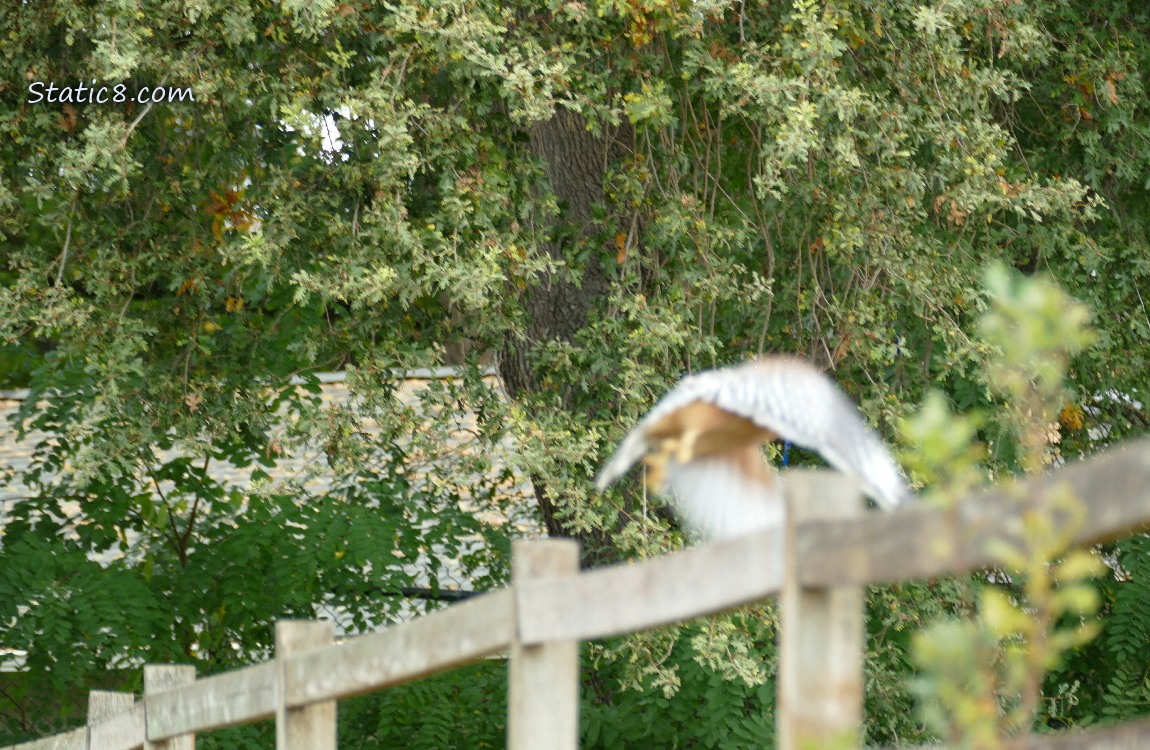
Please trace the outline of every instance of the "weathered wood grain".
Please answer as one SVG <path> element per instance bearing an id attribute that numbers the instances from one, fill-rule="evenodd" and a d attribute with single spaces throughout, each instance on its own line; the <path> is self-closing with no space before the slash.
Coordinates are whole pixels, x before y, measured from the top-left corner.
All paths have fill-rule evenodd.
<path id="1" fill-rule="evenodd" d="M 1031 736 L 1025 745 L 1025 750 L 1145 750 L 1150 747 L 1150 719 L 1115 726 L 1081 731 L 1074 731 L 1045 736 Z"/>
<path id="2" fill-rule="evenodd" d="M 141 702 L 133 705 L 130 701 L 122 711 L 97 722 L 89 724 L 89 748 L 99 748 L 103 750 L 133 750 L 144 747 L 146 730 L 144 706 Z M 133 697 L 128 693 L 129 700 Z"/>
<path id="3" fill-rule="evenodd" d="M 271 718 L 275 712 L 275 687 L 276 665 L 274 661 L 258 665 L 199 679 L 191 685 L 154 694 L 145 695 L 144 701 L 148 725 L 149 738 L 153 741 L 163 740 L 183 735 Z"/>
<path id="4" fill-rule="evenodd" d="M 508 650 L 513 636 L 513 600 L 511 589 L 501 589 L 429 614 L 415 621 L 394 626 L 379 632 L 357 637 L 337 645 L 287 659 L 284 665 L 288 707 L 295 707 L 318 701 L 344 698 L 426 676 L 430 674 L 477 660 L 490 654 Z"/>
<path id="5" fill-rule="evenodd" d="M 64 733 L 11 746 L 4 750 L 86 750 L 88 746 L 88 727 L 84 726 Z"/>
<path id="6" fill-rule="evenodd" d="M 136 708 L 133 694 L 129 693 L 97 690 L 89 692 L 88 716 L 88 747 L 104 750 L 131 750 L 142 747 L 145 740 L 143 707 Z"/>
<path id="7" fill-rule="evenodd" d="M 816 588 L 801 586 L 798 575 L 806 561 L 793 552 L 799 525 L 819 518 L 849 525 L 863 513 L 863 500 L 854 480 L 842 474 L 806 471 L 790 473 L 786 485 L 787 513 L 786 530 L 787 564 L 780 599 L 778 696 L 776 710 L 776 746 L 782 750 L 858 747 L 862 737 L 863 701 L 863 655 L 865 644 L 865 587 L 851 584 Z"/>
<path id="8" fill-rule="evenodd" d="M 1107 727 L 1067 731 L 1049 735 L 1034 735 L 1020 740 L 1016 750 L 1145 750 L 1150 747 L 1150 720 L 1143 719 Z M 874 748 L 874 750 L 952 750 L 953 746 L 945 745 L 931 745 L 927 746 Z"/>
<path id="9" fill-rule="evenodd" d="M 507 747 L 511 750 L 534 750 L 541 747 L 550 750 L 574 750 L 578 747 L 579 675 L 579 643 L 574 640 L 525 645 L 516 637 L 511 648 L 509 669 Z M 520 584 L 530 580 L 543 581 L 579 574 L 579 544 L 571 540 L 548 539 L 544 540 L 517 540 L 512 546 L 512 578 L 516 593 L 516 617 L 539 605 L 523 592 Z"/>
<path id="10" fill-rule="evenodd" d="M 296 708 L 289 708 L 282 702 L 277 706 L 276 719 L 276 750 L 336 750 L 337 743 L 336 702 L 331 700 Z M 278 695 L 288 695 L 287 683 L 290 679 L 285 668 L 291 656 L 315 651 L 332 645 L 334 641 L 334 625 L 329 621 L 280 621 L 275 624 L 276 659 L 280 666 Z"/>
<path id="11" fill-rule="evenodd" d="M 1017 542 L 1022 532 L 1023 512 L 1037 512 L 1054 518 L 1059 525 L 1070 530 L 1076 543 L 1085 544 L 1109 540 L 1145 526 L 1150 519 L 1150 441 L 1141 440 L 1056 470 L 1030 481 L 1023 502 L 1007 488 L 997 488 L 964 498 L 948 511 L 920 505 L 901 508 L 893 513 L 870 513 L 850 523 L 813 521 L 799 528 L 797 549 L 804 562 L 799 576 L 803 585 L 816 586 L 840 583 L 879 583 L 921 578 L 976 569 L 998 562 L 993 552 L 994 544 Z M 1080 525 L 1059 507 L 1058 486 L 1066 484 L 1087 509 Z"/>
<path id="12" fill-rule="evenodd" d="M 783 573 L 783 531 L 781 526 L 750 535 L 687 548 L 673 555 L 587 571 L 576 577 L 548 580 L 525 581 L 520 585 L 522 598 L 533 606 L 520 614 L 519 633 L 523 643 L 530 644 L 553 640 L 589 640 L 647 629 L 737 607 L 779 592 Z"/>
<path id="13" fill-rule="evenodd" d="M 195 682 L 196 676 L 195 666 L 190 665 L 155 664 L 144 666 L 144 686 L 145 696 L 189 685 Z M 153 737 L 145 746 L 145 750 L 194 750 L 195 740 L 193 735 L 185 735 L 165 740 L 159 740 Z M 146 720 L 147 712 L 147 704 L 146 700 L 141 704 Z"/>

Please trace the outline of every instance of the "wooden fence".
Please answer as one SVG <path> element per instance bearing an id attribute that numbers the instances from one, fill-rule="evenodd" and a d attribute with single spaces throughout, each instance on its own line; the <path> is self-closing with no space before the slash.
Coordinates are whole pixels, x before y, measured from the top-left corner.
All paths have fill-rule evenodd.
<path id="1" fill-rule="evenodd" d="M 277 622 L 275 660 L 197 680 L 191 666 L 146 665 L 143 697 L 95 690 L 90 696 L 87 727 L 14 747 L 24 750 L 191 749 L 195 733 L 275 717 L 278 750 L 335 750 L 336 702 L 502 653 L 509 661 L 508 748 L 566 750 L 578 745 L 579 642 L 641 630 L 693 618 L 779 595 L 781 612 L 776 745 L 781 749 L 858 747 L 861 741 L 865 585 L 969 571 L 994 563 L 993 545 L 1021 537 L 1023 507 L 1000 488 L 969 497 L 946 510 L 914 505 L 889 514 L 865 511 L 852 482 L 831 472 L 790 471 L 787 476 L 789 512 L 786 527 L 687 549 L 663 558 L 579 572 L 577 545 L 567 540 L 523 541 L 513 547 L 512 586 L 462 602 L 408 623 L 335 643 L 330 622 Z M 1150 520 L 1150 441 L 1141 441 L 1032 480 L 1025 510 L 1048 513 L 1064 526 L 1070 523 L 1045 489 L 1066 482 L 1090 511 L 1072 532 L 1081 545 L 1105 541 L 1145 527 Z M 1033 750 L 1150 747 L 1150 722 L 1134 722 L 1106 729 L 1023 739 L 1021 747 Z"/>

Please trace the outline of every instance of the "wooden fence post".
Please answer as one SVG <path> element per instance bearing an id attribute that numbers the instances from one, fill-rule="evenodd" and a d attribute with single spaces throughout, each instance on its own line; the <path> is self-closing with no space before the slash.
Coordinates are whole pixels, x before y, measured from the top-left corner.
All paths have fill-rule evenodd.
<path id="1" fill-rule="evenodd" d="M 532 606 L 531 600 L 522 600 L 518 584 L 529 579 L 545 579 L 577 574 L 579 569 L 579 544 L 573 540 L 548 539 L 544 540 L 515 540 L 512 547 L 512 583 L 515 595 L 515 636 L 511 647 L 509 671 L 507 746 L 509 750 L 574 750 L 578 744 L 579 680 L 579 642 L 562 641 L 531 645 L 523 645 L 519 639 L 519 611 Z"/>
<path id="2" fill-rule="evenodd" d="M 144 692 L 145 698 L 150 695 L 179 687 L 195 682 L 197 669 L 191 665 L 156 664 L 158 665 L 144 665 Z M 162 741 L 146 741 L 144 750 L 195 750 L 195 734 L 189 734 Z M 147 703 L 145 699 L 145 727 L 147 723 L 146 711 Z"/>
<path id="3" fill-rule="evenodd" d="M 827 471 L 790 471 L 785 476 L 787 503 L 785 574 L 780 598 L 779 663 L 776 736 L 778 750 L 842 749 L 859 747 L 862 739 L 863 657 L 865 638 L 865 588 L 857 585 L 840 585 L 817 588 L 801 588 L 797 579 L 804 560 L 797 559 L 796 530 L 798 522 L 826 519 L 843 521 L 861 513 L 863 506 L 857 486 L 848 476 Z"/>
<path id="4" fill-rule="evenodd" d="M 134 693 L 97 690 L 89 691 L 87 718 L 87 737 L 84 747 L 91 748 L 105 746 L 108 742 L 109 720 L 125 715 L 133 709 L 135 700 Z M 123 739 L 121 727 L 116 727 L 111 732 L 113 742 Z"/>
<path id="5" fill-rule="evenodd" d="M 276 725 L 276 750 L 336 750 L 337 742 L 336 701 L 328 701 L 292 709 L 286 708 L 287 687 L 285 669 L 281 660 L 285 657 L 306 652 L 332 644 L 334 640 L 334 627 L 332 623 L 323 621 L 277 621 L 275 628 L 277 671 Z"/>

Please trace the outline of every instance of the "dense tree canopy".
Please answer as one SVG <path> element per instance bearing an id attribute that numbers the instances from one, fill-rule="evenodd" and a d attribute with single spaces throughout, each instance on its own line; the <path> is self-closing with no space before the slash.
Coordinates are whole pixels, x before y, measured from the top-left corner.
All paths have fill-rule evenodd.
<path id="1" fill-rule="evenodd" d="M 30 491 L 5 503 L 0 552 L 0 646 L 27 652 L 31 678 L 0 695 L 3 730 L 20 737 L 45 730 L 69 695 L 107 669 L 150 660 L 194 659 L 205 672 L 265 654 L 274 617 L 310 614 L 317 601 L 343 608 L 355 628 L 381 621 L 395 603 L 376 594 L 411 582 L 401 562 L 432 549 L 455 555 L 468 534 L 491 540 L 468 564 L 482 587 L 504 580 L 506 530 L 482 523 L 474 508 L 504 505 L 504 465 L 532 487 L 545 528 L 582 539 L 588 563 L 658 553 L 682 542 L 671 521 L 633 488 L 595 498 L 589 479 L 608 447 L 681 373 L 768 352 L 798 352 L 831 369 L 888 437 L 933 387 L 958 411 L 982 410 L 987 476 L 1026 469 L 1003 402 L 984 375 L 997 347 L 978 334 L 986 262 L 1001 259 L 1025 274 L 1044 270 L 1096 311 L 1097 342 L 1073 361 L 1058 450 L 1070 457 L 1146 430 L 1144 380 L 1150 361 L 1150 130 L 1144 74 L 1150 62 L 1150 12 L 1139 2 L 979 0 L 816 0 L 493 3 L 487 0 L 279 3 L 256 0 L 86 3 L 61 0 L 0 8 L 0 385 L 33 389 L 12 429 L 50 432 L 20 479 Z M 593 648 L 586 691 L 589 747 L 675 731 L 679 747 L 740 747 L 769 725 L 772 613 L 764 609 Z M 1047 723 L 1081 723 L 1146 711 L 1150 588 L 1145 537 L 1111 549 L 1124 581 L 1100 580 L 1107 629 L 1048 680 Z M 966 584 L 942 581 L 873 591 L 867 720 L 873 741 L 922 740 L 904 683 L 911 630 L 963 604 Z M 459 362 L 463 380 L 429 390 L 421 411 L 396 399 L 392 371 Z M 325 492 L 273 480 L 279 455 L 297 445 L 322 445 Z M 347 371 L 352 400 L 333 406 L 317 398 L 316 372 Z M 247 469 L 256 482 L 242 493 L 211 478 L 212 461 Z M 477 451 L 453 449 L 454 415 L 474 410 Z M 415 688 L 375 707 L 395 718 L 431 696 Z M 630 700 L 672 718 L 651 726 L 615 709 Z M 92 102 L 76 92 L 123 83 L 127 101 Z M 188 88 L 195 101 L 135 101 L 137 93 Z M 476 694 L 489 684 L 475 674 L 441 689 Z M 482 377 L 489 356 L 504 381 L 504 395 Z M 355 713 L 355 732 L 382 737 L 371 717 Z M 416 456 L 451 456 L 415 470 Z M 700 716 L 703 699 L 726 707 Z"/>

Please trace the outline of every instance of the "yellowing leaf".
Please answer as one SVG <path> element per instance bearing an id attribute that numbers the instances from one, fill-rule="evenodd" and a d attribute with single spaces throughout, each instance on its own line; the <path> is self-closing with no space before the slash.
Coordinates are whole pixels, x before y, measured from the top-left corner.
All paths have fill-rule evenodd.
<path id="1" fill-rule="evenodd" d="M 1004 637 L 1018 633 L 1025 629 L 1028 619 L 1026 615 L 1017 610 L 1005 592 L 996 588 L 987 588 L 982 594 L 980 612 L 982 619 L 993 632 L 1000 637 Z"/>
<path id="2" fill-rule="evenodd" d="M 620 232 L 615 235 L 615 242 L 617 249 L 616 260 L 618 264 L 622 265 L 625 261 L 627 257 L 627 237 L 625 233 Z"/>
<path id="3" fill-rule="evenodd" d="M 1060 582 L 1075 582 L 1100 575 L 1106 570 L 1106 566 L 1099 557 L 1085 550 L 1074 550 L 1055 567 L 1055 578 Z"/>
<path id="4" fill-rule="evenodd" d="M 1103 86 L 1104 93 L 1111 104 L 1118 104 L 1119 100 L 1114 83 L 1110 80 L 1106 80 Z"/>

